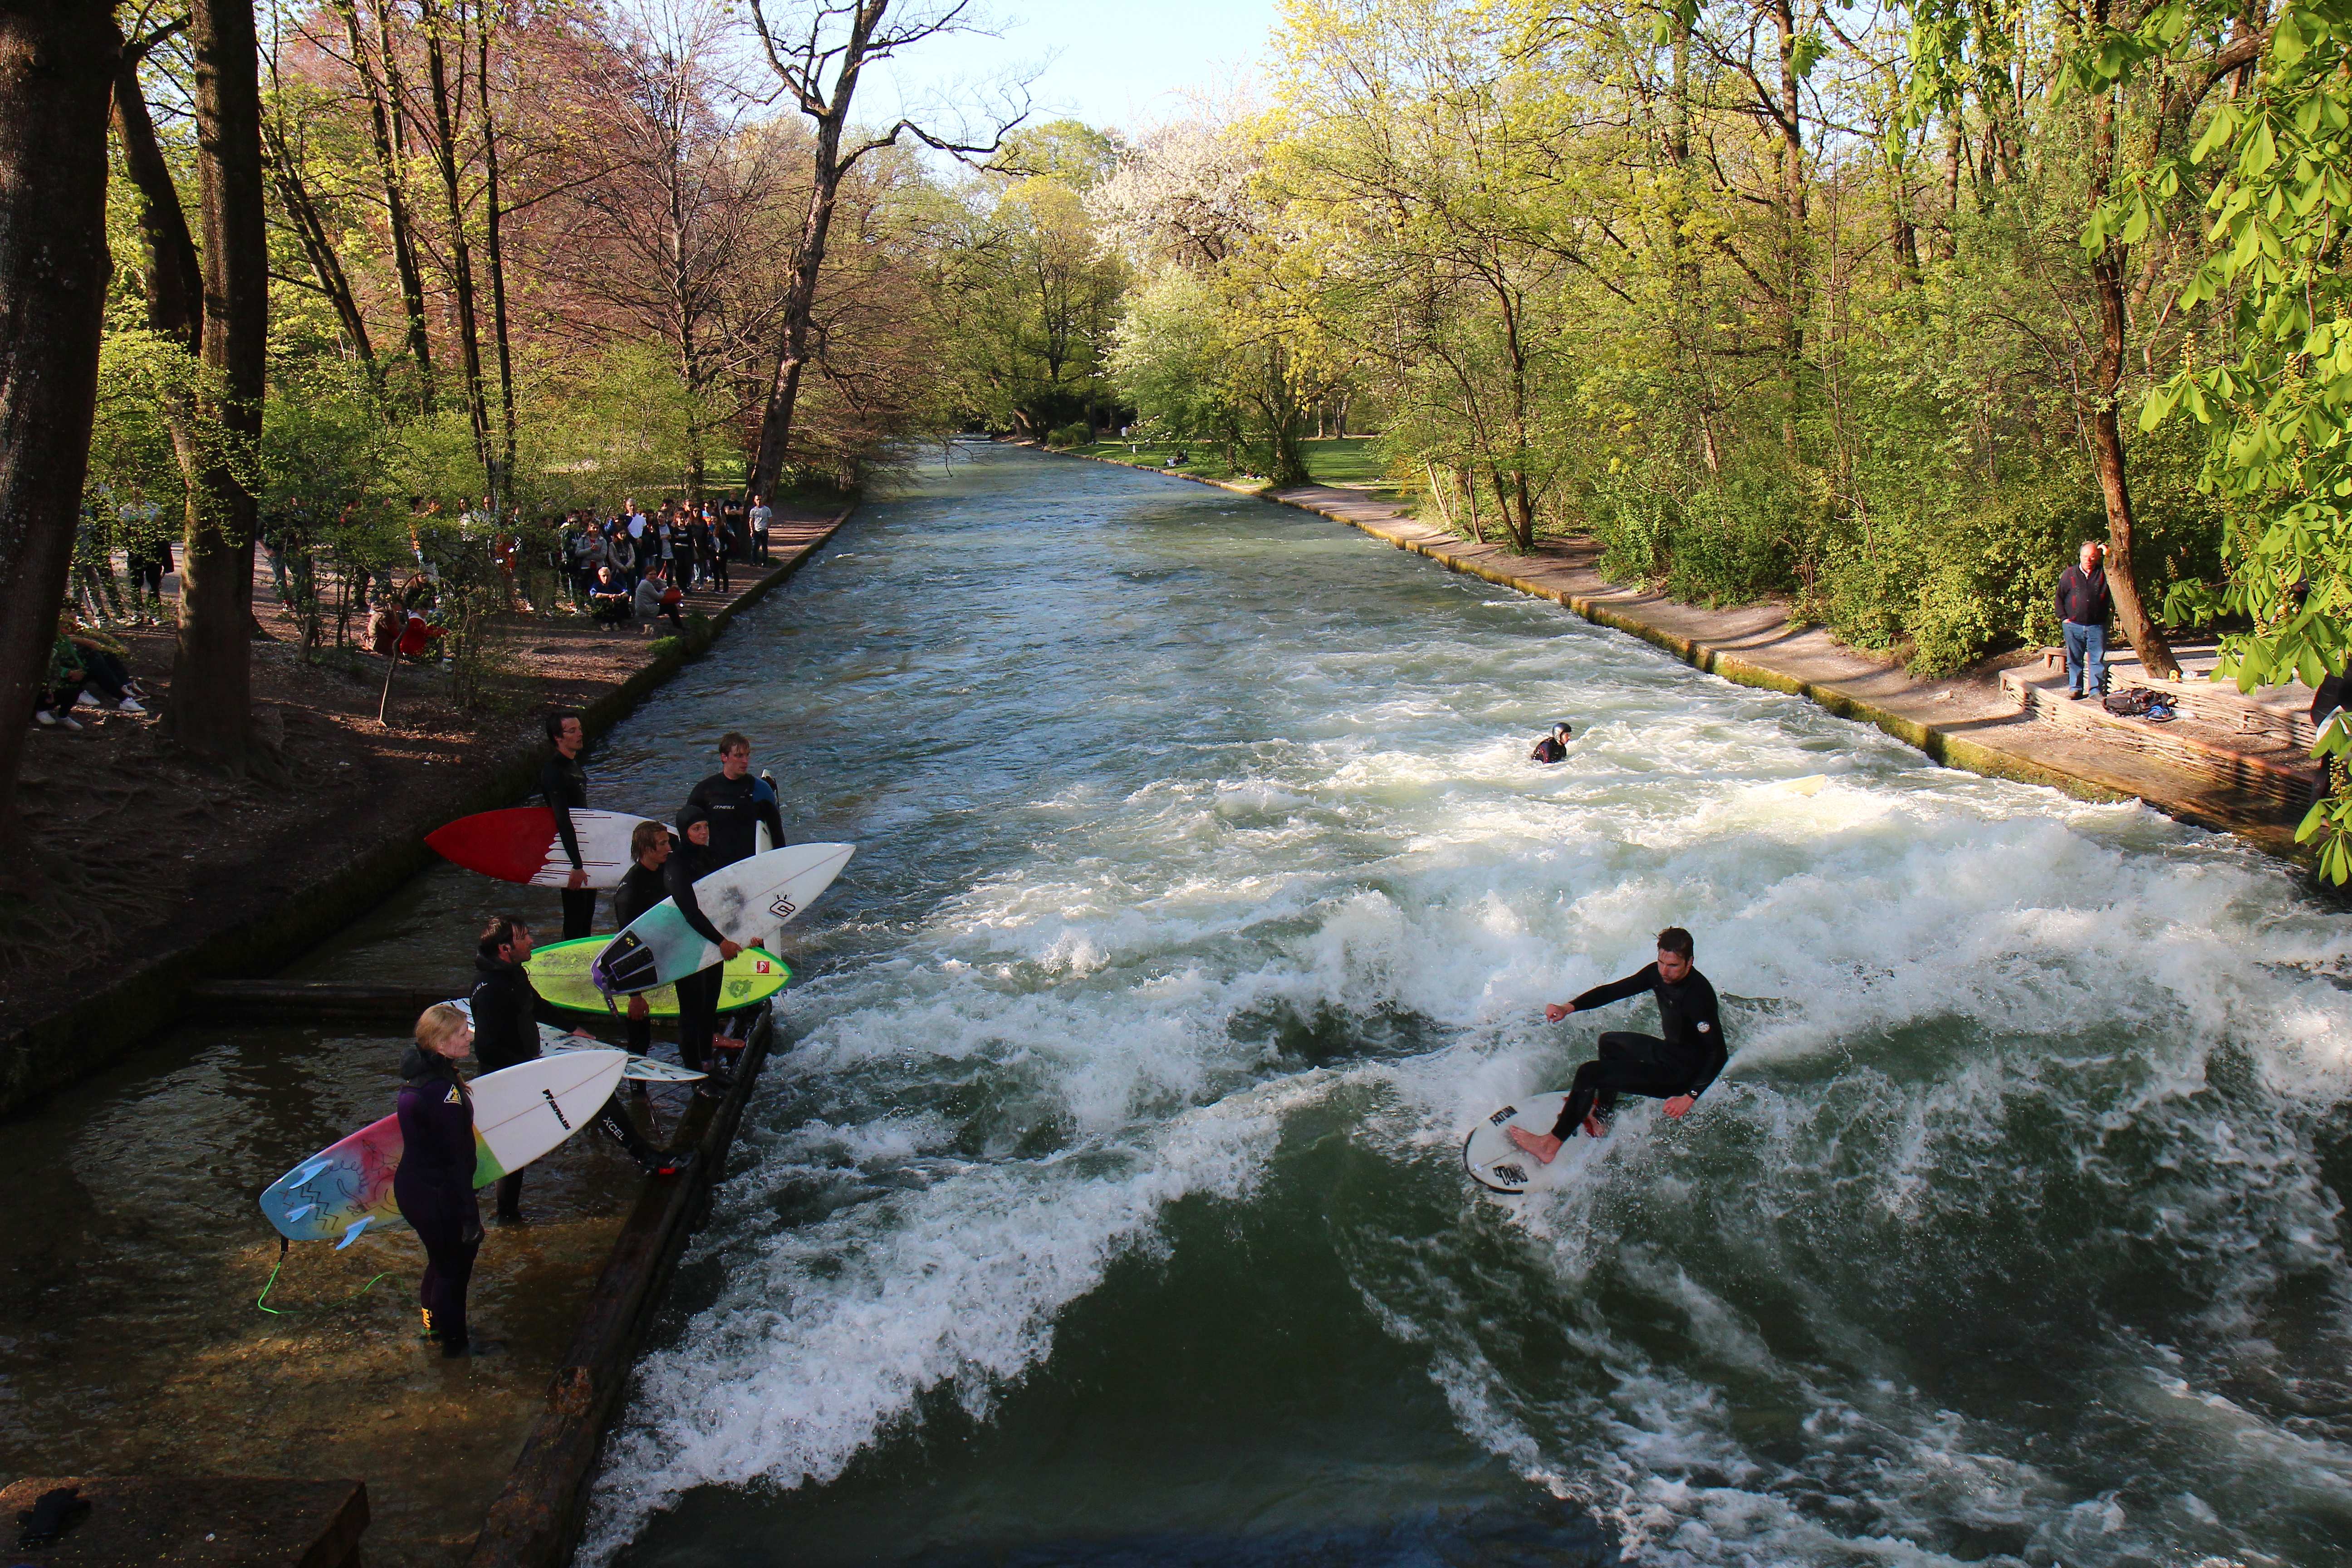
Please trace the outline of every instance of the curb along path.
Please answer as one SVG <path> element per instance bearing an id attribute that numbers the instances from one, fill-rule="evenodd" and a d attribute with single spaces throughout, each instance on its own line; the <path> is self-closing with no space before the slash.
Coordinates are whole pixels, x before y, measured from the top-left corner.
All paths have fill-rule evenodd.
<path id="1" fill-rule="evenodd" d="M 1072 452 L 1067 454 L 1268 500 L 1339 521 L 1451 569 L 1559 604 L 1593 623 L 1635 635 L 1698 668 L 1737 683 L 1804 697 L 1841 716 L 1874 725 L 1946 766 L 2059 789 L 2078 798 L 2106 803 L 2136 799 L 2190 824 L 2240 835 L 2268 852 L 2307 863 L 2310 857 L 2292 839 L 2304 804 L 2282 804 L 2274 788 L 2247 785 L 2104 738 L 2104 731 L 2037 719 L 1986 673 L 1925 679 L 1840 644 L 1823 628 L 1793 625 L 1781 606 L 1769 603 L 1714 611 L 1606 581 L 1597 571 L 1598 544 L 1587 537 L 1547 540 L 1525 556 L 1418 521 L 1405 507 L 1348 489 L 1318 485 L 1264 489 Z"/>

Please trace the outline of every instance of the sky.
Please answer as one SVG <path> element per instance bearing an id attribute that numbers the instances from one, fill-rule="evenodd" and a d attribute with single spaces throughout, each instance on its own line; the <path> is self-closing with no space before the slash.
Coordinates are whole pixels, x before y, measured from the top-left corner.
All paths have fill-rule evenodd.
<path id="1" fill-rule="evenodd" d="M 960 36 L 929 42 L 894 63 L 872 100 L 862 86 L 860 121 L 879 121 L 888 95 L 904 104 L 944 101 L 975 107 L 990 79 L 1040 72 L 1030 91 L 1036 107 L 1032 122 L 1071 116 L 1100 128 L 1130 128 L 1166 117 L 1180 108 L 1181 89 L 1256 79 L 1276 16 L 1276 0 L 988 0 L 1000 37 Z"/>

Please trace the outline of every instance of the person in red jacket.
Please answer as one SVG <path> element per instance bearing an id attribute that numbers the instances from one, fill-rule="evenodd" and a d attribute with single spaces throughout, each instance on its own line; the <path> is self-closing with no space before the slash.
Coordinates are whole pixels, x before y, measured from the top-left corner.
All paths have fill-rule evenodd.
<path id="1" fill-rule="evenodd" d="M 2105 627 L 2112 610 L 2110 593 L 2103 570 L 2104 548 L 2095 541 L 2084 541 L 2081 548 L 2080 563 L 2063 572 L 2056 591 L 2056 607 L 2063 628 L 2070 696 L 2077 700 L 2105 692 L 2107 682 L 2105 649 Z"/>

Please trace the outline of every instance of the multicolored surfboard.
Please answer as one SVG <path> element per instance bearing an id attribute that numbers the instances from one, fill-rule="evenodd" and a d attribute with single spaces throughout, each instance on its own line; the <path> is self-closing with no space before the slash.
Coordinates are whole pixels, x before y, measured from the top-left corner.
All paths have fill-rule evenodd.
<path id="1" fill-rule="evenodd" d="M 778 927 L 798 916 L 830 885 L 856 851 L 847 844 L 803 844 L 776 849 L 730 864 L 695 880 L 696 900 L 710 925 L 731 941 L 746 944 L 763 940 Z M 637 993 L 672 983 L 720 962 L 719 947 L 692 927 L 673 900 L 664 899 L 611 941 L 591 966 L 591 979 L 603 989 L 618 994 Z"/>
<path id="2" fill-rule="evenodd" d="M 524 966 L 535 990 L 548 1003 L 569 1011 L 603 1016 L 608 1013 L 606 995 L 596 987 L 589 971 L 593 959 L 614 940 L 607 935 L 535 946 Z M 753 1005 L 782 990 L 793 977 L 788 964 L 767 951 L 748 948 L 725 964 L 719 1009 L 728 1011 Z M 654 1018 L 676 1018 L 678 1009 L 675 986 L 664 984 L 644 993 Z"/>
<path id="3" fill-rule="evenodd" d="M 616 1049 L 583 1049 L 548 1056 L 477 1078 L 469 1086 L 474 1103 L 477 1189 L 539 1158 L 593 1121 L 620 1082 L 629 1054 Z M 404 1143 L 395 1114 L 372 1123 L 307 1159 L 265 1190 L 258 1200 L 262 1211 L 280 1234 L 292 1240 L 336 1239 L 338 1251 L 369 1229 L 401 1223 L 393 1186 Z"/>

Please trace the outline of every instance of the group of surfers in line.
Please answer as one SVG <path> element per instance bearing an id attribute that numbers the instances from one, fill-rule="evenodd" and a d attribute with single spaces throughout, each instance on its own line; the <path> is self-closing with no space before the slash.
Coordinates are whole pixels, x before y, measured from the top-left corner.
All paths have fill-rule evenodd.
<path id="1" fill-rule="evenodd" d="M 559 1020 L 533 988 L 526 968 L 535 942 L 531 926 L 518 915 L 492 916 L 478 935 L 468 1009 L 438 1003 L 421 1015 L 402 1061 L 397 1113 L 404 1151 L 393 1182 L 397 1206 L 425 1246 L 427 1262 L 419 1288 L 425 1335 L 450 1359 L 499 1353 L 501 1345 L 471 1335 L 466 1311 L 467 1285 L 484 1234 L 476 1191 L 472 1096 L 457 1065 L 472 1058 L 482 1073 L 511 1067 L 541 1056 L 540 1022 Z M 677 981 L 679 1058 L 685 1067 L 707 1074 L 702 1093 L 730 1080 L 719 1058 L 743 1042 L 719 1030 L 723 964 L 742 951 L 711 924 L 695 898 L 694 881 L 757 852 L 757 832 L 763 824 L 779 847 L 785 838 L 777 796 L 768 780 L 751 776 L 749 738 L 730 731 L 719 741 L 719 771 L 696 785 L 676 816 L 676 833 L 653 820 L 638 824 L 631 838 L 633 865 L 612 892 L 614 929 L 620 931 L 665 899 L 674 900 L 690 926 L 719 947 L 721 961 Z M 562 899 L 564 940 L 591 936 L 596 907 L 571 812 L 589 808 L 583 716 L 565 710 L 545 720 L 551 752 L 540 776 L 540 794 L 555 816 L 559 839 L 572 868 Z M 617 1094 L 599 1110 L 595 1121 L 653 1176 L 674 1177 L 692 1167 L 694 1152 L 656 1150 L 621 1105 Z M 627 998 L 627 1048 L 641 1056 L 651 1048 L 651 1008 L 641 994 Z M 503 1225 L 520 1222 L 521 1171 L 504 1174 L 495 1184 L 496 1216 Z M 628 1080 L 636 1095 L 647 1093 L 642 1080 Z"/>

